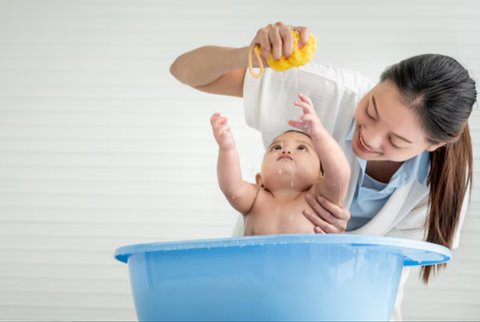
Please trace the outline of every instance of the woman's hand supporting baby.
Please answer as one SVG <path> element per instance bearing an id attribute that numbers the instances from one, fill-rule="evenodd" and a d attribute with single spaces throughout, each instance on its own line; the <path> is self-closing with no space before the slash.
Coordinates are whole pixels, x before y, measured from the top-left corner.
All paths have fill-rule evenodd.
<path id="1" fill-rule="evenodd" d="M 348 209 L 343 207 L 328 200 L 321 195 L 315 196 L 311 194 L 307 194 L 306 199 L 307 202 L 312 208 L 314 212 L 307 210 L 304 211 L 304 215 L 316 226 L 315 232 L 320 233 L 344 233 L 346 230 L 348 222 L 351 217 L 351 215 Z"/>

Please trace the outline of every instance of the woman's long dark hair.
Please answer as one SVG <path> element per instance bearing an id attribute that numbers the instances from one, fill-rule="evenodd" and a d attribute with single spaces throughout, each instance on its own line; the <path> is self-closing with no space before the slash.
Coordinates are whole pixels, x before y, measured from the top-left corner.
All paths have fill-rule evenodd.
<path id="1" fill-rule="evenodd" d="M 428 184 L 430 189 L 429 202 L 429 212 L 426 224 L 427 231 L 426 240 L 435 243 L 451 248 L 455 231 L 459 223 L 463 201 L 469 187 L 472 183 L 472 145 L 467 121 L 471 113 L 477 94 L 474 81 L 463 66 L 451 57 L 435 54 L 427 54 L 412 57 L 388 68 L 381 76 L 381 81 L 391 81 L 396 85 L 407 105 L 414 110 L 423 128 L 430 144 L 447 143 L 430 154 L 430 170 L 428 178 Z M 436 273 L 436 266 L 423 266 L 421 273 L 423 281 L 427 284 L 432 271 Z"/>

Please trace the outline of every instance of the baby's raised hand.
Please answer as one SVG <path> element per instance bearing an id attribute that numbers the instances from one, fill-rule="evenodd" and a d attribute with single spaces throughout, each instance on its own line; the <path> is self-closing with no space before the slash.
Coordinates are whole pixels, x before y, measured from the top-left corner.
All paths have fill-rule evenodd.
<path id="1" fill-rule="evenodd" d="M 225 149 L 231 149 L 235 148 L 235 143 L 230 128 L 228 124 L 228 119 L 219 113 L 214 113 L 210 120 L 214 136 L 220 148 Z"/>
<path id="2" fill-rule="evenodd" d="M 323 127 L 320 119 L 316 113 L 312 102 L 310 98 L 300 93 L 298 100 L 294 102 L 294 105 L 302 109 L 303 113 L 298 120 L 292 120 L 288 121 L 289 125 L 298 129 L 308 134 L 312 137 L 316 136 L 320 132 Z"/>

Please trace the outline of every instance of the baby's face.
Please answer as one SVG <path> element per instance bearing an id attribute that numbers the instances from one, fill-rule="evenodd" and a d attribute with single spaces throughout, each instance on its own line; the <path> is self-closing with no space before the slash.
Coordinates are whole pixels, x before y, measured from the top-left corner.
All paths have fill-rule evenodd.
<path id="1" fill-rule="evenodd" d="M 303 190 L 307 189 L 319 179 L 320 175 L 320 161 L 318 156 L 313 147 L 311 139 L 307 135 L 297 132 L 287 132 L 277 137 L 270 145 L 265 153 L 262 165 L 262 177 L 264 184 L 267 188 L 282 187 L 287 183 L 292 188 Z"/>

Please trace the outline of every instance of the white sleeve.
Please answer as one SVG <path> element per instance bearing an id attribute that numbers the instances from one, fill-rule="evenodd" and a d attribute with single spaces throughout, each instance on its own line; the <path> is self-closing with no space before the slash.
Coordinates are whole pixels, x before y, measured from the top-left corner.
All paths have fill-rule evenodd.
<path id="1" fill-rule="evenodd" d="M 238 215 L 238 218 L 233 230 L 232 235 L 232 237 L 239 237 L 244 236 L 244 222 L 243 217 L 242 215 Z"/>
<path id="2" fill-rule="evenodd" d="M 428 205 L 429 195 L 427 194 L 419 203 L 416 207 L 409 212 L 400 222 L 396 223 L 393 227 L 385 236 L 391 237 L 407 239 L 422 241 L 425 240 L 426 234 L 426 221 L 428 209 Z"/>
<path id="3" fill-rule="evenodd" d="M 397 224 L 394 227 L 391 231 L 387 233 L 387 236 L 392 237 L 410 239 L 424 241 L 426 238 L 428 222 L 427 222 L 429 206 L 428 205 L 429 196 L 427 195 L 413 210 L 409 212 L 405 218 Z M 467 211 L 468 211 L 470 192 L 470 187 L 466 192 L 462 205 L 459 221 L 455 230 L 452 243 L 452 249 L 458 248 L 460 240 L 461 231 Z"/>
<path id="4" fill-rule="evenodd" d="M 265 78 L 260 79 L 256 79 L 251 76 L 248 71 L 245 74 L 243 89 L 243 94 L 244 108 L 245 118 L 247 125 L 255 129 L 260 130 L 260 106 L 261 108 L 260 100 L 261 96 L 260 92 Z"/>

